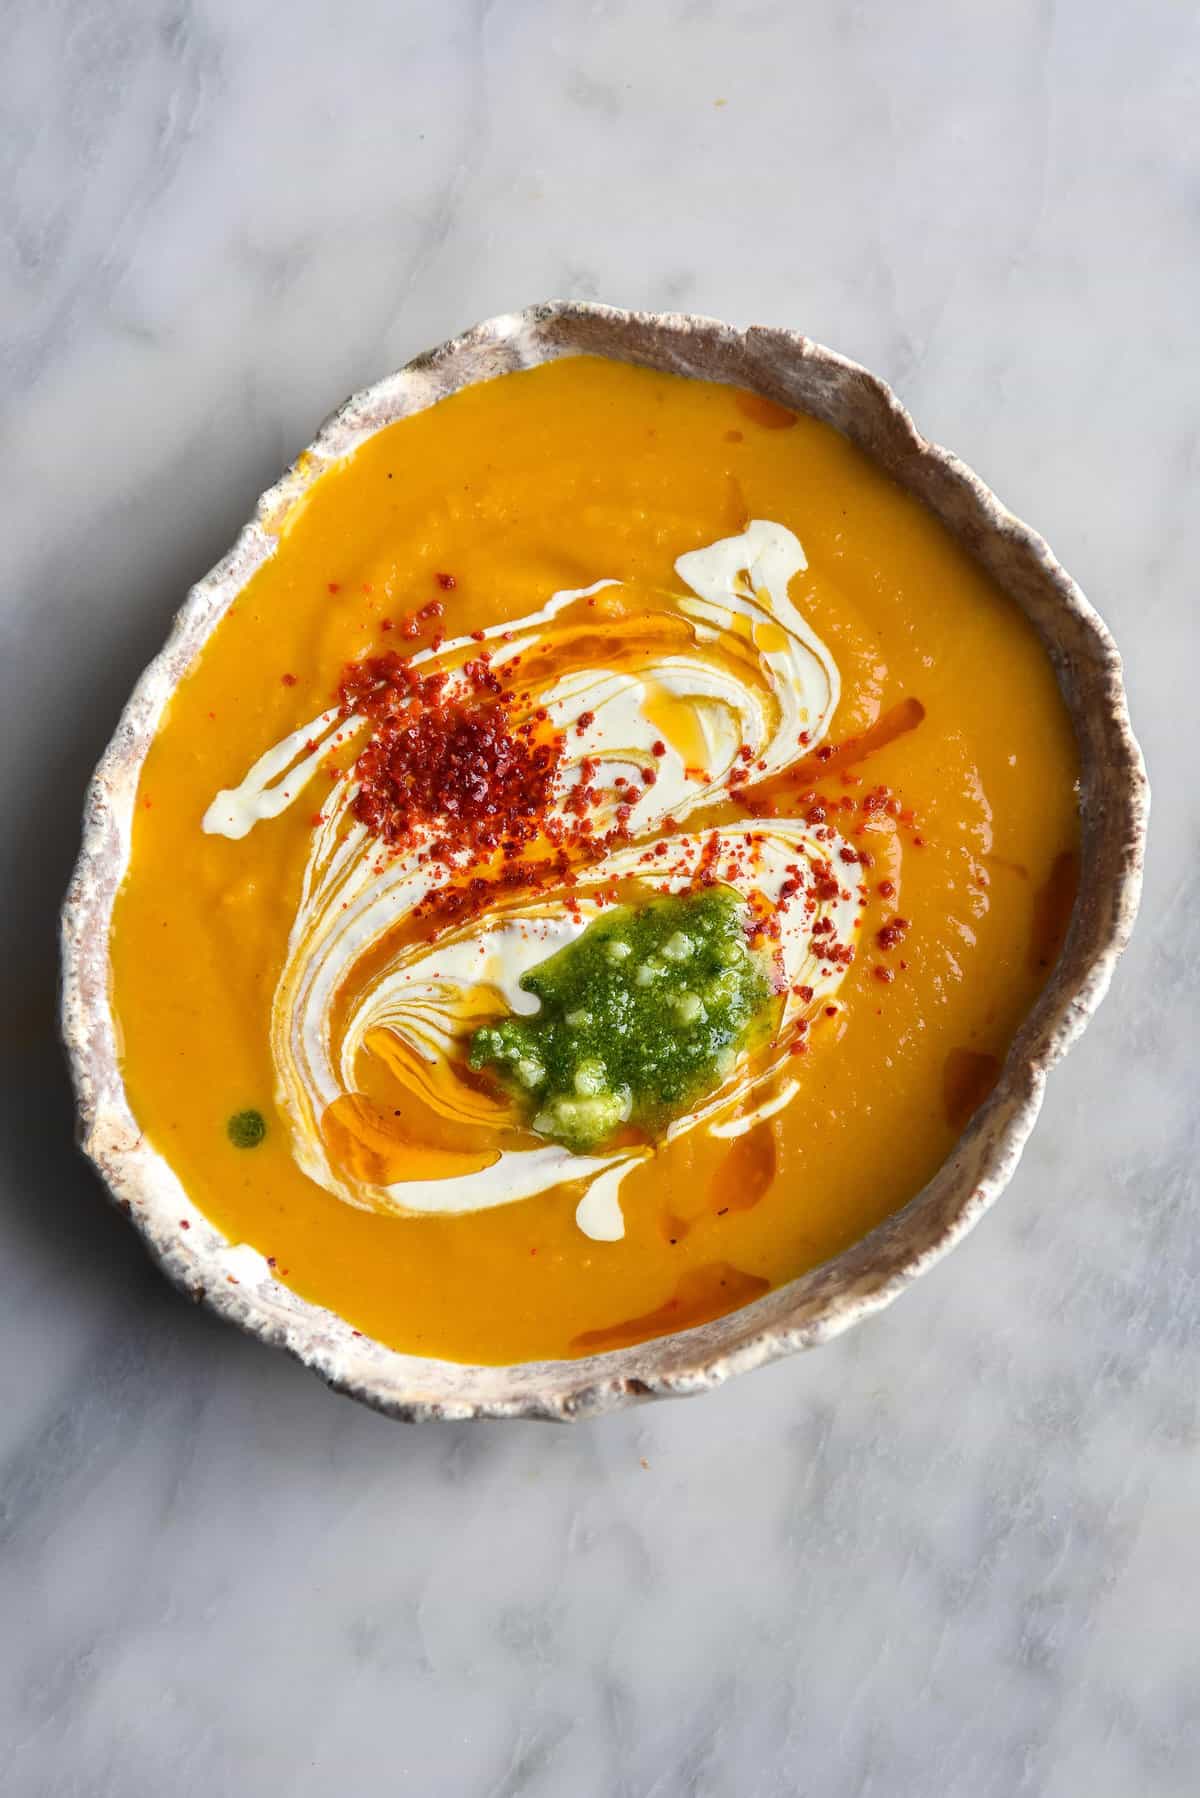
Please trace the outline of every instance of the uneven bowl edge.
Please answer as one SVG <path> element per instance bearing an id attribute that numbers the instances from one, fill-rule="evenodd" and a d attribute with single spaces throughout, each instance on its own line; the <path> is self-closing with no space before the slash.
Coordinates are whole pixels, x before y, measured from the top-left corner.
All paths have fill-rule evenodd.
<path id="1" fill-rule="evenodd" d="M 81 851 L 63 907 L 61 1025 L 76 1094 L 80 1145 L 171 1281 L 261 1341 L 286 1348 L 335 1388 L 402 1420 L 520 1417 L 574 1420 L 656 1397 L 692 1395 L 785 1354 L 823 1342 L 889 1302 L 964 1236 L 1009 1181 L 1040 1109 L 1046 1077 L 1101 1002 L 1137 914 L 1149 797 L 1143 761 L 1129 722 L 1119 655 L 1107 629 L 1041 537 L 1007 510 L 968 466 L 922 436 L 887 385 L 862 367 L 788 329 L 733 327 L 701 316 L 632 312 L 592 303 L 552 301 L 486 321 L 350 398 L 324 425 L 314 443 L 264 497 L 228 555 L 189 592 L 165 646 L 139 680 L 87 790 Z M 937 515 L 1030 617 L 1046 645 L 1074 723 L 1081 757 L 1082 864 L 1079 894 L 1062 954 L 1044 991 L 1016 1037 L 995 1090 L 937 1174 L 905 1207 L 836 1258 L 716 1322 L 587 1359 L 486 1367 L 408 1356 L 361 1335 L 347 1321 L 280 1285 L 257 1250 L 228 1242 L 191 1202 L 171 1168 L 142 1135 L 124 1095 L 110 991 L 108 940 L 113 904 L 127 867 L 137 783 L 144 758 L 171 693 L 237 593 L 274 549 L 281 520 L 321 472 L 381 428 L 479 380 L 582 352 L 743 387 L 831 424 Z"/>

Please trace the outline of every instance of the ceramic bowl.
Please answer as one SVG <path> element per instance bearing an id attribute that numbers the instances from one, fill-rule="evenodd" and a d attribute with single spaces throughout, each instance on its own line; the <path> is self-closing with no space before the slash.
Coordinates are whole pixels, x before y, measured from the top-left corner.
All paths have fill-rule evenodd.
<path id="1" fill-rule="evenodd" d="M 260 506 L 226 558 L 191 590 L 163 650 L 139 680 L 87 796 L 82 847 L 62 916 L 62 1027 L 76 1088 L 81 1146 L 172 1282 L 261 1340 L 286 1348 L 335 1387 L 399 1418 L 584 1417 L 648 1398 L 694 1394 L 782 1355 L 818 1344 L 888 1303 L 962 1238 L 1006 1186 L 1039 1112 L 1047 1075 L 1100 1003 L 1132 926 L 1139 896 L 1148 793 L 1142 760 L 1129 725 L 1119 655 L 1103 623 L 1039 536 L 1011 514 L 960 460 L 922 437 L 887 386 L 865 369 L 789 330 L 733 327 L 701 317 L 630 312 L 583 303 L 549 303 L 485 322 L 348 400 Z M 171 693 L 241 588 L 277 547 L 272 525 L 323 469 L 382 428 L 476 382 L 580 351 L 736 385 L 832 424 L 932 511 L 1032 619 L 1052 660 L 1078 738 L 1082 767 L 1082 865 L 1079 895 L 1059 963 L 1012 1045 L 997 1087 L 933 1179 L 900 1211 L 838 1257 L 719 1321 L 592 1358 L 488 1367 L 413 1357 L 359 1335 L 346 1321 L 276 1283 L 258 1251 L 227 1241 L 192 1204 L 173 1171 L 141 1133 L 123 1089 L 111 1000 L 107 943 L 114 899 L 126 871 L 139 770 Z"/>

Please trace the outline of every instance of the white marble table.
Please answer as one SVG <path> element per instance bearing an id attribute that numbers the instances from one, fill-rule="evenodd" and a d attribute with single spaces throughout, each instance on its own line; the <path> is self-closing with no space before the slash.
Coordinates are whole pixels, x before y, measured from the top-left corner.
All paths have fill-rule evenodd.
<path id="1" fill-rule="evenodd" d="M 345 1797 L 712 1798 L 1184 1798 L 1200 1779 L 1200 1233 L 1196 1054 L 1200 948 L 1196 590 L 1200 475 L 1200 27 L 1183 0 L 976 0 L 968 6 L 739 0 L 407 0 L 11 0 L 0 10 L 3 441 L 3 965 L 0 1202 L 0 1790 L 17 1798 Z M 893 1309 L 830 1347 L 699 1400 L 560 1431 L 531 1424 L 402 1429 L 328 1394 L 309 1374 L 190 1309 L 164 1286 L 75 1156 L 54 1033 L 53 910 L 72 864 L 83 779 L 186 586 L 223 551 L 255 495 L 342 394 L 478 317 L 554 294 L 797 325 L 889 376 L 928 432 L 955 447 L 1049 537 L 1117 630 L 1157 797 L 1143 921 L 1103 1014 L 1060 1072 L 1015 1185 L 971 1240 Z"/>

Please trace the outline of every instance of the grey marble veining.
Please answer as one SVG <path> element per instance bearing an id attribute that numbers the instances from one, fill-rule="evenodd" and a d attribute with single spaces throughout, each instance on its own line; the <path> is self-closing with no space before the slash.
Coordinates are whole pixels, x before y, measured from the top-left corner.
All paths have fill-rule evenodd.
<path id="1" fill-rule="evenodd" d="M 1200 1476 L 1197 1023 L 1200 955 L 1197 640 L 1200 245 L 1200 29 L 1191 6 L 983 1 L 969 7 L 695 3 L 267 4 L 262 0 L 10 0 L 3 12 L 0 259 L 3 916 L 0 920 L 0 1791 L 74 1798 L 353 1793 L 688 1798 L 1184 1797 L 1200 1757 L 1200 1627 L 1194 1621 Z M 1105 1009 L 1060 1070 L 1014 1186 L 971 1238 L 892 1310 L 830 1346 L 687 1405 L 654 1407 L 567 1432 L 514 1424 L 403 1430 L 331 1396 L 301 1370 L 192 1311 L 162 1285 L 70 1149 L 68 1102 L 53 1035 L 53 912 L 74 855 L 81 787 L 129 686 L 187 586 L 226 546 L 253 498 L 343 393 L 472 320 L 553 293 L 794 325 L 879 369 L 916 413 L 1046 534 L 1116 630 L 1156 795 L 1143 919 Z"/>

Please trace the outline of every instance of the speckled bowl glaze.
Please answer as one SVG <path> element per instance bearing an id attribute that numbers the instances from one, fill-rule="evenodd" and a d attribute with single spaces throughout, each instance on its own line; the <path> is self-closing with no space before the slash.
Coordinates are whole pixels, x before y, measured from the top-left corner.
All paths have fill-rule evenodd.
<path id="1" fill-rule="evenodd" d="M 245 1330 L 296 1355 L 332 1386 L 401 1419 L 492 1417 L 582 1418 L 649 1398 L 695 1394 L 784 1354 L 822 1342 L 890 1301 L 964 1236 L 1008 1182 L 1040 1109 L 1046 1077 L 1099 1005 L 1133 923 L 1139 899 L 1148 792 L 1141 755 L 1130 729 L 1118 653 L 1104 625 L 1041 538 L 1010 513 L 962 462 L 922 437 L 887 385 L 861 367 L 789 330 L 736 328 L 698 316 L 633 313 L 590 303 L 549 303 L 485 322 L 347 401 L 260 506 L 226 558 L 191 590 L 164 649 L 141 677 L 87 795 L 82 847 L 62 915 L 62 1029 L 75 1083 L 82 1147 L 173 1283 Z M 240 590 L 276 548 L 275 522 L 322 471 L 382 428 L 474 383 L 581 351 L 743 387 L 832 424 L 936 514 L 1031 618 L 1047 647 L 1077 734 L 1082 764 L 1082 878 L 1068 936 L 1053 975 L 1010 1049 L 1000 1081 L 936 1176 L 899 1212 L 837 1258 L 719 1321 L 593 1358 L 489 1367 L 413 1357 L 361 1336 L 346 1321 L 276 1283 L 258 1251 L 227 1241 L 193 1205 L 171 1168 L 146 1139 L 131 1112 L 123 1087 L 110 992 L 108 941 L 113 903 L 128 864 L 136 789 L 141 766 L 172 692 Z"/>

